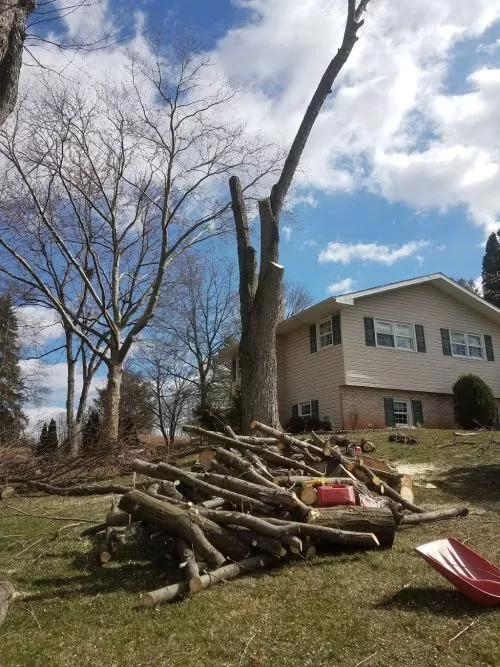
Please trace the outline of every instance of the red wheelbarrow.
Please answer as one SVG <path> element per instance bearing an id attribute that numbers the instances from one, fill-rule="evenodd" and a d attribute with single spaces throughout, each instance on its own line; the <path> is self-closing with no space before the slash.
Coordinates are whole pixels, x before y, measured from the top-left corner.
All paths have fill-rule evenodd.
<path id="1" fill-rule="evenodd" d="M 434 541 L 416 547 L 415 551 L 435 569 L 467 597 L 476 603 L 484 605 L 500 604 L 500 569 L 480 555 L 454 538 L 448 538 Z"/>

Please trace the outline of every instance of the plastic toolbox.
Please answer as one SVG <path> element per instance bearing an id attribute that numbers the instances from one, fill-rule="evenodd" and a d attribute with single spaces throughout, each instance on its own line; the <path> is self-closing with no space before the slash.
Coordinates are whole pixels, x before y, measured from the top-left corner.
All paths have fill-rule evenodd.
<path id="1" fill-rule="evenodd" d="M 321 486 L 316 489 L 317 493 L 317 503 L 319 507 L 325 507 L 339 505 L 356 505 L 356 499 L 354 489 L 352 485 L 341 484 L 329 485 Z"/>

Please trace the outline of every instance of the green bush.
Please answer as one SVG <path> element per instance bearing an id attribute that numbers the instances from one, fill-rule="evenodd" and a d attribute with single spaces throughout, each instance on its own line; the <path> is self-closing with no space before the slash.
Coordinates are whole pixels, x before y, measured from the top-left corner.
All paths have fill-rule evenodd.
<path id="1" fill-rule="evenodd" d="M 489 427 L 493 426 L 497 420 L 497 408 L 496 401 L 491 389 L 479 376 L 468 374 L 460 377 L 455 383 L 453 387 L 454 412 L 456 420 L 462 428 L 469 429 L 476 428 L 480 426 Z"/>

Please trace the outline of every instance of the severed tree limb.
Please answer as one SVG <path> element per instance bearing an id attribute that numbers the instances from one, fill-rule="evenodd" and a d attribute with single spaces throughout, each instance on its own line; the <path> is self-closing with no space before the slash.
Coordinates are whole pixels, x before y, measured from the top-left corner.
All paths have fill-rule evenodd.
<path id="1" fill-rule="evenodd" d="M 277 452 L 266 449 L 260 446 L 253 445 L 249 442 L 236 441 L 216 432 L 209 431 L 193 425 L 184 425 L 183 430 L 189 433 L 193 432 L 201 435 L 220 443 L 243 452 L 249 451 L 254 453 L 271 463 L 281 465 L 287 468 L 295 469 L 299 468 L 303 471 L 314 476 L 321 476 L 322 472 L 306 464 L 299 464 L 295 461 L 282 455 Z"/>
<path id="2" fill-rule="evenodd" d="M 467 516 L 469 512 L 468 507 L 445 509 L 404 515 L 401 520 L 399 525 L 403 526 L 406 525 L 415 525 L 437 521 Z"/>
<path id="3" fill-rule="evenodd" d="M 357 532 L 346 531 L 329 527 L 282 520 L 270 516 L 266 521 L 278 526 L 288 525 L 290 531 L 297 536 L 306 536 L 314 539 L 318 542 L 322 542 L 337 545 L 361 548 L 372 548 L 380 546 L 379 541 L 373 533 Z"/>
<path id="4" fill-rule="evenodd" d="M 99 495 L 118 494 L 122 495 L 131 489 L 132 487 L 118 484 L 100 485 L 93 484 L 89 485 L 59 486 L 54 486 L 46 483 L 35 481 L 28 481 L 23 484 L 30 489 L 37 490 L 52 495 L 63 495 L 82 496 Z M 145 482 L 141 487 L 148 486 Z"/>
<path id="5" fill-rule="evenodd" d="M 279 441 L 290 446 L 298 448 L 299 451 L 307 453 L 311 455 L 314 453 L 321 455 L 323 454 L 323 449 L 317 446 L 301 440 L 257 421 L 253 421 L 250 426 L 254 430 L 258 430 L 274 437 Z"/>
<path id="6" fill-rule="evenodd" d="M 173 481 L 179 480 L 188 486 L 201 491 L 207 495 L 221 497 L 242 508 L 257 510 L 262 513 L 267 514 L 271 512 L 271 508 L 259 500 L 213 485 L 194 475 L 181 469 L 166 463 L 156 464 L 151 464 L 147 462 L 136 459 L 131 464 L 132 469 L 138 472 L 148 471 L 149 475 Z"/>
<path id="7" fill-rule="evenodd" d="M 188 583 L 191 579 L 199 576 L 199 567 L 192 549 L 190 545 L 182 538 L 178 537 L 174 539 L 174 545 L 180 561 L 179 567 L 184 569 L 185 578 Z"/>
<path id="8" fill-rule="evenodd" d="M 119 507 L 137 519 L 164 526 L 178 536 L 183 538 L 194 545 L 196 549 L 204 559 L 213 566 L 219 567 L 227 558 L 211 544 L 198 524 L 194 522 L 186 509 L 168 502 L 159 500 L 139 491 L 130 491 L 120 499 Z"/>
<path id="9" fill-rule="evenodd" d="M 367 476 L 369 481 L 367 485 L 382 495 L 384 495 L 400 504 L 405 508 L 416 513 L 422 513 L 424 510 L 418 506 L 410 502 L 402 496 L 386 483 L 384 482 L 368 468 L 364 465 L 357 461 L 355 463 L 355 472 L 359 470 Z"/>
<path id="10" fill-rule="evenodd" d="M 140 604 L 145 607 L 153 607 L 160 603 L 169 602 L 188 594 L 190 592 L 194 593 L 207 588 L 213 585 L 236 578 L 242 574 L 260 570 L 275 565 L 278 561 L 270 556 L 262 555 L 249 558 L 237 563 L 233 563 L 220 568 L 210 573 L 192 579 L 189 585 L 185 582 L 181 582 L 173 585 L 150 592 L 142 596 Z"/>
<path id="11" fill-rule="evenodd" d="M 314 486 L 334 484 L 340 484 L 353 485 L 354 481 L 348 477 L 316 477 L 293 475 L 288 476 L 281 476 L 273 478 L 279 486 L 283 486 L 298 485 L 305 486 L 309 485 Z"/>
<path id="12" fill-rule="evenodd" d="M 228 465 L 241 473 L 243 478 L 249 481 L 269 488 L 276 489 L 277 485 L 273 482 L 269 480 L 256 471 L 252 464 L 244 459 L 240 456 L 222 448 L 217 448 L 215 453 L 217 460 Z"/>
<path id="13" fill-rule="evenodd" d="M 207 481 L 212 485 L 223 489 L 227 489 L 235 492 L 258 500 L 269 505 L 281 507 L 299 513 L 302 518 L 306 517 L 309 511 L 308 507 L 298 499 L 296 495 L 280 487 L 270 488 L 261 486 L 248 481 L 232 477 L 210 473 L 205 473 L 202 478 Z"/>

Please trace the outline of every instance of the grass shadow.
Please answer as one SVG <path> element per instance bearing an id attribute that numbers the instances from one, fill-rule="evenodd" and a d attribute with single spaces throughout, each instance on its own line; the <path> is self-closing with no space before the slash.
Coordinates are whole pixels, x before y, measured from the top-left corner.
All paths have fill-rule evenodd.
<path id="1" fill-rule="evenodd" d="M 481 464 L 476 466 L 465 466 L 452 468 L 443 473 L 435 482 L 439 489 L 464 499 L 479 502 L 486 502 L 490 505 L 493 503 L 500 503 L 500 464 Z"/>
<path id="2" fill-rule="evenodd" d="M 493 612 L 493 607 L 479 605 L 467 599 L 457 590 L 444 587 L 427 586 L 405 588 L 392 595 L 385 598 L 375 605 L 375 609 L 384 609 L 388 610 L 397 609 L 429 613 L 451 617 L 462 617 L 466 615 L 475 615 Z"/>

